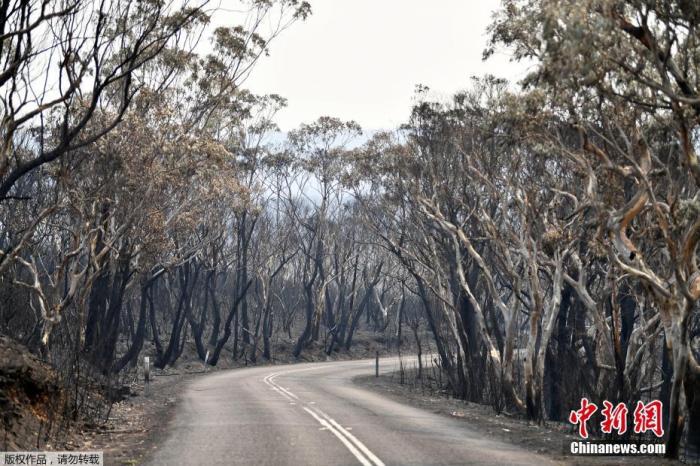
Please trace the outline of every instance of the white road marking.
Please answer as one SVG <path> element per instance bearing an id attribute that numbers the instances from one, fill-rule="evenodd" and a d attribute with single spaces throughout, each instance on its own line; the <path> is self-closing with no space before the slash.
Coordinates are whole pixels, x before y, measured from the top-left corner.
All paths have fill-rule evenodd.
<path id="1" fill-rule="evenodd" d="M 325 427 L 333 433 L 346 447 L 358 460 L 359 462 L 365 466 L 372 466 L 372 463 L 366 458 L 355 448 L 353 444 L 349 442 L 346 438 L 331 426 L 326 420 L 321 418 L 314 413 L 310 408 L 304 407 L 303 409 L 318 421 L 321 425 Z"/>
<path id="2" fill-rule="evenodd" d="M 351 441 L 377 466 L 385 466 L 383 462 L 377 457 L 360 441 L 352 434 L 324 412 L 317 408 L 317 411 L 332 425 L 336 428 L 342 433 Z"/>
<path id="3" fill-rule="evenodd" d="M 349 432 L 352 428 L 344 428 L 327 414 L 317 408 L 314 410 L 310 407 L 316 403 L 312 401 L 307 403 L 307 406 L 302 406 L 302 408 L 323 426 L 320 430 L 330 430 L 358 460 L 364 466 L 385 466 L 383 462 L 366 447 L 362 442 Z M 283 374 L 279 372 L 268 374 L 262 381 L 289 401 L 291 405 L 296 405 L 292 400 L 297 400 L 301 401 L 299 397 L 286 388 L 282 387 L 273 380 L 278 376 Z M 322 368 L 326 366 L 321 366 L 292 371 L 288 371 L 284 374 Z"/>
<path id="4" fill-rule="evenodd" d="M 274 390 L 279 393 L 285 398 L 289 401 L 293 403 L 294 399 L 279 389 L 276 385 L 277 384 L 272 383 L 270 379 L 274 376 L 278 374 L 277 373 L 273 373 L 266 376 L 263 380 L 263 382 L 267 384 L 269 386 Z"/>
<path id="5" fill-rule="evenodd" d="M 298 400 L 298 396 L 297 396 L 288 390 L 281 386 L 275 382 L 274 383 L 274 378 L 280 374 L 276 374 L 269 378 L 269 382 L 275 386 L 277 388 L 285 393 L 291 397 Z"/>

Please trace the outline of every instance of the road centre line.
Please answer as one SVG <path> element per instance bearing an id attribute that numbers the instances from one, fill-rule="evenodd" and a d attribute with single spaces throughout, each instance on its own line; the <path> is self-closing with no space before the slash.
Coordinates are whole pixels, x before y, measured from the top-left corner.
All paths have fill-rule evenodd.
<path id="1" fill-rule="evenodd" d="M 263 379 L 264 382 L 274 390 L 280 394 L 289 401 L 293 403 L 293 398 L 292 398 L 288 395 L 282 391 L 275 385 L 271 383 L 270 384 L 269 378 L 275 374 L 271 374 L 269 375 Z"/>
<path id="2" fill-rule="evenodd" d="M 282 391 L 295 399 L 299 399 L 297 395 L 294 394 L 290 391 L 276 383 L 274 380 L 274 378 L 281 374 L 277 373 L 270 377 L 269 382 L 273 384 Z"/>
<path id="3" fill-rule="evenodd" d="M 332 418 L 321 410 L 316 408 L 317 412 L 327 419 L 327 421 L 342 433 L 362 451 L 376 466 L 385 466 L 383 462 L 375 455 L 358 439 L 351 433 L 343 427 Z"/>
<path id="4" fill-rule="evenodd" d="M 323 411 L 317 408 L 313 409 L 310 403 L 301 407 L 310 415 L 323 427 L 335 435 L 343 444 L 358 460 L 364 466 L 385 466 L 383 462 L 365 445 L 345 428 Z M 303 404 L 297 395 L 276 383 L 274 379 L 280 375 L 288 375 L 292 373 L 324 368 L 328 366 L 315 367 L 291 371 L 270 373 L 262 381 L 289 401 L 297 400 Z"/>
<path id="5" fill-rule="evenodd" d="M 359 452 L 352 443 L 347 440 L 343 435 L 324 419 L 315 414 L 312 410 L 306 407 L 302 408 L 313 417 L 325 428 L 335 435 L 344 445 L 358 460 L 364 466 L 372 466 L 372 463 Z"/>

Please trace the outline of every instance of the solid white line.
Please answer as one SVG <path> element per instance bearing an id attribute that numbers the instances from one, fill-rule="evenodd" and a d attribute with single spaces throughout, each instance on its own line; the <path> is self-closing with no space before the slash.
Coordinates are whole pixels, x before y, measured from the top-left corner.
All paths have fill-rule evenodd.
<path id="1" fill-rule="evenodd" d="M 316 415 L 313 411 L 306 407 L 303 409 L 316 419 L 322 426 L 326 428 L 334 434 L 346 447 L 364 466 L 373 466 L 371 462 L 366 459 L 346 438 L 335 429 L 324 419 Z"/>
<path id="2" fill-rule="evenodd" d="M 315 412 L 307 406 L 302 406 L 305 411 L 311 415 L 325 428 L 333 433 L 364 466 L 385 466 L 383 462 L 375 455 L 358 439 L 346 429 L 324 412 L 317 408 Z M 271 373 L 263 379 L 265 383 L 290 401 L 294 399 L 299 400 L 299 397 L 290 391 L 276 383 L 274 380 L 279 375 L 316 369 L 316 367 L 292 371 Z M 316 403 L 309 401 L 308 406 Z"/>
<path id="3" fill-rule="evenodd" d="M 278 389 L 277 388 L 277 387 L 272 386 L 272 389 L 279 393 L 280 394 L 287 400 L 291 402 L 295 401 L 294 400 L 294 399 L 290 397 L 283 392 Z"/>
<path id="4" fill-rule="evenodd" d="M 282 392 L 285 393 L 288 397 L 293 398 L 298 400 L 298 396 L 297 396 L 283 387 L 273 381 L 274 377 L 279 374 L 275 374 L 266 381 L 269 385 Z"/>
<path id="5" fill-rule="evenodd" d="M 269 386 L 274 390 L 280 394 L 286 399 L 291 402 L 295 400 L 282 391 L 274 384 L 270 381 L 270 377 L 278 374 L 274 373 L 269 375 L 263 379 L 263 382 Z"/>
<path id="6" fill-rule="evenodd" d="M 319 414 L 326 418 L 330 423 L 342 433 L 351 441 L 377 466 L 385 466 L 383 462 L 376 456 L 359 440 L 355 436 L 320 409 L 316 408 Z"/>
<path id="7" fill-rule="evenodd" d="M 269 382 L 273 385 L 286 393 L 290 396 L 298 400 L 298 396 L 281 386 L 275 382 L 274 383 L 274 378 L 281 374 L 275 374 L 269 378 Z"/>

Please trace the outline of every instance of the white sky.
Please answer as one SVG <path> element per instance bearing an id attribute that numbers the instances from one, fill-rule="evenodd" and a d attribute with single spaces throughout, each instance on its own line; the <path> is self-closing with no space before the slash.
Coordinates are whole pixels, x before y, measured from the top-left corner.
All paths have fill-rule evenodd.
<path id="1" fill-rule="evenodd" d="M 304 22 L 296 23 L 271 44 L 270 56 L 261 59 L 245 85 L 255 93 L 276 93 L 288 98 L 289 106 L 278 115 L 277 122 L 283 131 L 293 129 L 303 122 L 310 122 L 323 115 L 335 116 L 345 120 L 354 119 L 366 130 L 392 129 L 407 120 L 416 84 L 427 84 L 438 97 L 446 97 L 468 85 L 470 76 L 489 73 L 513 80 L 524 77 L 524 66 L 509 62 L 506 52 L 500 53 L 483 63 L 481 58 L 486 42 L 486 28 L 490 21 L 491 13 L 501 2 L 494 0 L 311 0 L 313 14 Z"/>

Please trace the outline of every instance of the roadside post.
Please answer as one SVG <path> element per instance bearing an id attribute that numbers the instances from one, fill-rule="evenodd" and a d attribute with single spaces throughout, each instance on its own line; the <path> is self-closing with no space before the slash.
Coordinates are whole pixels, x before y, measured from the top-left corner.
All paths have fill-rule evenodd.
<path id="1" fill-rule="evenodd" d="M 375 351 L 375 377 L 378 377 L 379 375 L 379 350 Z"/>
<path id="2" fill-rule="evenodd" d="M 211 351 L 207 350 L 204 360 L 204 372 L 207 372 L 208 370 L 208 366 L 207 366 L 210 353 L 210 352 Z"/>
<path id="3" fill-rule="evenodd" d="M 144 356 L 144 382 L 145 380 L 144 389 L 144 393 L 147 397 L 149 393 L 150 377 L 150 357 L 146 356 L 145 358 Z"/>

